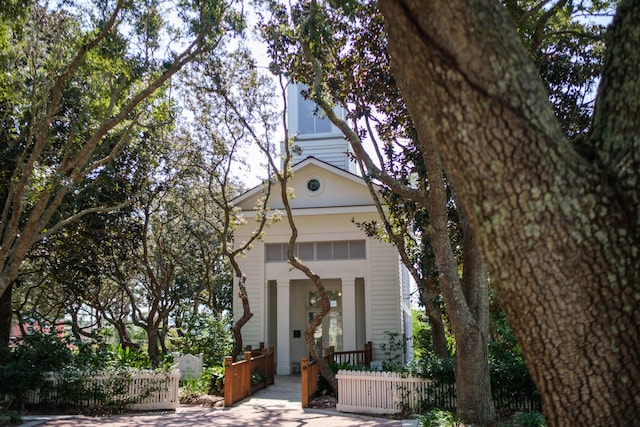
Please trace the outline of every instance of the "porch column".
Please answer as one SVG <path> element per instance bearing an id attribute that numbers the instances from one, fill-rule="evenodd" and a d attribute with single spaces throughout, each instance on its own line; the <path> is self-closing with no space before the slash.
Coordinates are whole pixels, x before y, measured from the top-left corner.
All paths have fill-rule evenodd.
<path id="1" fill-rule="evenodd" d="M 278 312 L 277 319 L 277 362 L 276 375 L 291 375 L 290 350 L 290 288 L 288 279 L 279 279 L 277 282 L 277 308 Z"/>
<path id="2" fill-rule="evenodd" d="M 352 350 L 357 350 L 356 329 L 356 311 L 355 278 L 342 279 L 342 316 L 343 350 L 347 351 Z"/>

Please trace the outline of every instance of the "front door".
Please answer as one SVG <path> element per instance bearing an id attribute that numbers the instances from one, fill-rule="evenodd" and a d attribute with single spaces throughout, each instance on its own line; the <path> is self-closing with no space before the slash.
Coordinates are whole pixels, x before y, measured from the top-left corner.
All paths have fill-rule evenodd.
<path id="1" fill-rule="evenodd" d="M 317 327 L 314 333 L 314 338 L 319 348 L 322 349 L 333 346 L 335 351 L 341 351 L 343 346 L 342 316 L 341 292 L 338 290 L 326 290 L 330 301 L 330 311 L 324 318 L 321 325 Z M 317 291 L 309 291 L 309 297 L 308 324 L 313 318 L 320 313 L 321 303 L 319 295 Z"/>

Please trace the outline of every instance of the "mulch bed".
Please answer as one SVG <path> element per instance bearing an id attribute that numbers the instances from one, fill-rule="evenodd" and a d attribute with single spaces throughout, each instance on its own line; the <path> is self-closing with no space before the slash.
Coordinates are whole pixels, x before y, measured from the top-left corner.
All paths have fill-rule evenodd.
<path id="1" fill-rule="evenodd" d="M 329 395 L 320 395 L 314 397 L 310 399 L 309 404 L 309 408 L 323 409 L 336 408 L 336 397 Z"/>
<path id="2" fill-rule="evenodd" d="M 183 397 L 179 400 L 181 404 L 190 405 L 197 405 L 202 406 L 208 408 L 220 408 L 224 407 L 224 398 L 220 396 L 208 395 L 202 395 L 198 396 L 193 396 Z"/>

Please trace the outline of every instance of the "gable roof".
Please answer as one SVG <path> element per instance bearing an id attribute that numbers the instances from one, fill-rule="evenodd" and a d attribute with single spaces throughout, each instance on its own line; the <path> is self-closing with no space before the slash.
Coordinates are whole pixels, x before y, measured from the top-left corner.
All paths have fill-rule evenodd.
<path id="1" fill-rule="evenodd" d="M 314 157 L 308 157 L 292 166 L 292 176 L 288 181 L 288 186 L 294 189 L 294 198 L 290 199 L 291 208 L 296 210 L 338 208 L 342 210 L 356 210 L 361 211 L 364 207 L 368 211 L 375 207 L 365 182 L 362 177 L 325 162 Z M 249 190 L 233 199 L 233 203 L 244 211 L 252 211 L 258 199 L 263 196 L 267 184 L 266 182 Z M 283 209 L 284 207 L 280 198 L 279 183 L 275 182 L 272 187 L 268 207 L 272 209 Z M 320 185 L 319 189 L 315 191 L 308 190 L 307 183 L 314 178 Z"/>

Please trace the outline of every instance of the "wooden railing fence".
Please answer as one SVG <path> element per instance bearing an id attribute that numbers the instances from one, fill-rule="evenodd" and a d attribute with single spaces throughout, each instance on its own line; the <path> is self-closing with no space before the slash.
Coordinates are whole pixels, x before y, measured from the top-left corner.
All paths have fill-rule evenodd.
<path id="1" fill-rule="evenodd" d="M 325 350 L 325 355 L 329 357 L 329 362 L 340 366 L 345 365 L 350 365 L 351 367 L 360 366 L 370 367 L 372 356 L 372 342 L 367 342 L 362 350 L 345 351 L 335 352 L 333 346 L 332 346 Z"/>
<path id="2" fill-rule="evenodd" d="M 335 352 L 333 346 L 324 350 L 325 355 L 323 356 L 329 364 L 360 366 L 370 367 L 372 356 L 372 345 L 369 341 L 365 346 L 365 350 L 359 350 Z M 318 390 L 318 380 L 320 376 L 319 366 L 316 360 L 310 360 L 306 357 L 301 358 L 301 406 L 307 409 L 310 400 Z"/>
<path id="3" fill-rule="evenodd" d="M 248 345 L 244 355 L 246 359 L 234 363 L 231 356 L 225 357 L 224 398 L 224 405 L 229 406 L 249 396 L 256 391 L 268 386 L 274 384 L 275 364 L 273 347 L 265 348 L 262 342 L 259 349 L 253 350 Z"/>

